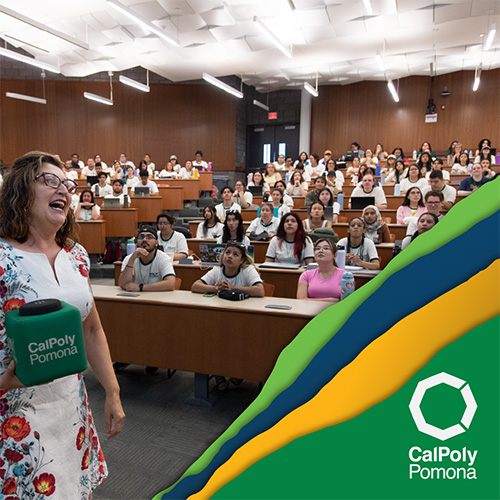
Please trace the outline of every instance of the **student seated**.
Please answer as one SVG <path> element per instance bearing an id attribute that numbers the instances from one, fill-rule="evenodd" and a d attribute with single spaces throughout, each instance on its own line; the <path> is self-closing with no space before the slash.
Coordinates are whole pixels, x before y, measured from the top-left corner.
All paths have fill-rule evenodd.
<path id="1" fill-rule="evenodd" d="M 301 171 L 295 170 L 292 175 L 290 181 L 287 185 L 287 192 L 289 196 L 301 196 L 306 197 L 308 190 L 308 182 L 304 181 Z"/>
<path id="2" fill-rule="evenodd" d="M 479 163 L 475 163 L 472 168 L 472 176 L 462 180 L 458 188 L 458 196 L 469 196 L 473 192 L 486 183 L 490 181 L 488 177 L 483 175 L 483 169 Z"/>
<path id="3" fill-rule="evenodd" d="M 216 239 L 222 235 L 224 226 L 220 221 L 216 214 L 215 209 L 212 207 L 206 206 L 203 213 L 204 218 L 204 222 L 199 224 L 197 230 L 196 239 Z"/>
<path id="4" fill-rule="evenodd" d="M 401 184 L 402 180 L 407 177 L 408 173 L 408 169 L 402 159 L 397 159 L 395 163 L 394 169 L 389 172 L 386 179 L 386 184 L 390 184 L 392 183 L 397 184 Z M 388 164 L 391 157 L 394 157 L 394 155 L 389 155 Z"/>
<path id="5" fill-rule="evenodd" d="M 180 179 L 188 180 L 190 179 L 194 179 L 195 172 L 195 168 L 190 160 L 187 160 L 184 167 L 180 168 L 178 175 L 179 180 Z"/>
<path id="6" fill-rule="evenodd" d="M 309 209 L 309 218 L 303 221 L 304 229 L 306 234 L 310 234 L 314 230 L 320 228 L 332 228 L 332 223 L 324 218 L 325 209 L 323 204 L 320 200 L 313 203 Z"/>
<path id="7" fill-rule="evenodd" d="M 274 216 L 274 208 L 271 202 L 265 202 L 261 204 L 260 216 L 253 220 L 249 226 L 246 234 L 249 238 L 253 234 L 259 235 L 265 232 L 270 236 L 276 235 L 279 225 L 280 219 Z"/>
<path id="8" fill-rule="evenodd" d="M 154 196 L 160 194 L 156 183 L 148 178 L 149 174 L 147 168 L 146 168 L 139 171 L 139 176 L 140 180 L 133 185 L 132 189 L 135 193 L 137 188 L 148 187 L 149 189 L 149 195 Z"/>
<path id="9" fill-rule="evenodd" d="M 271 193 L 271 203 L 273 207 L 274 214 L 280 219 L 286 214 L 290 212 L 289 206 L 284 203 L 283 196 L 283 191 L 278 188 L 274 188 Z"/>
<path id="10" fill-rule="evenodd" d="M 93 185 L 91 188 L 91 190 L 95 196 L 105 197 L 112 194 L 112 187 L 108 182 L 107 173 L 101 171 L 98 175 L 98 183 Z"/>
<path id="11" fill-rule="evenodd" d="M 243 220 L 240 212 L 228 212 L 226 218 L 224 222 L 223 233 L 217 240 L 217 243 L 224 243 L 233 242 L 242 244 L 246 247 L 250 246 L 250 241 L 245 234 Z"/>
<path id="12" fill-rule="evenodd" d="M 448 211 L 452 207 L 455 201 L 457 192 L 455 188 L 451 186 L 445 184 L 443 178 L 443 173 L 439 170 L 435 170 L 430 173 L 429 180 L 430 185 L 421 190 L 425 198 L 426 192 L 434 191 L 441 192 L 443 196 L 442 208 Z"/>
<path id="13" fill-rule="evenodd" d="M 421 234 L 429 230 L 436 225 L 439 220 L 437 216 L 432 213 L 426 212 L 419 217 L 417 224 L 417 231 L 414 232 L 412 236 L 407 236 L 403 239 L 402 244 L 402 251 L 417 237 Z"/>
<path id="14" fill-rule="evenodd" d="M 425 212 L 435 214 L 439 221 L 444 217 L 440 212 L 442 208 L 442 203 L 444 199 L 442 193 L 437 191 L 430 191 L 425 194 L 424 198 L 425 204 Z M 411 217 L 408 223 L 407 233 L 405 234 L 412 236 L 417 229 L 418 217 Z"/>
<path id="15" fill-rule="evenodd" d="M 421 191 L 418 187 L 412 187 L 406 192 L 404 200 L 402 205 L 398 208 L 397 213 L 397 224 L 402 224 L 407 225 L 413 217 L 418 217 L 427 210 L 426 209 Z"/>
<path id="16" fill-rule="evenodd" d="M 175 179 L 178 177 L 178 173 L 175 170 L 173 165 L 171 161 L 170 160 L 160 172 L 159 171 L 158 178 L 161 179 Z"/>
<path id="17" fill-rule="evenodd" d="M 264 177 L 264 181 L 268 184 L 270 188 L 274 188 L 275 183 L 279 180 L 282 180 L 281 174 L 276 171 L 276 167 L 273 163 L 269 163 L 266 167 Z"/>
<path id="18" fill-rule="evenodd" d="M 287 206 L 288 206 L 290 210 L 292 210 L 294 206 L 294 202 L 291 196 L 288 195 L 286 191 L 286 185 L 285 181 L 281 180 L 275 183 L 275 185 L 274 189 L 279 189 L 282 193 L 282 198 L 283 196 L 282 203 Z"/>
<path id="19" fill-rule="evenodd" d="M 362 218 L 356 217 L 350 221 L 348 228 L 348 237 L 340 239 L 337 244 L 337 248 L 342 246 L 346 252 L 346 264 L 352 266 L 359 266 L 371 270 L 376 270 L 380 269 L 380 264 L 377 250 L 372 240 L 365 238 L 364 234 L 366 229 L 365 223 Z"/>
<path id="20" fill-rule="evenodd" d="M 362 181 L 362 187 L 358 187 L 354 188 L 352 192 L 351 197 L 369 197 L 373 196 L 375 199 L 375 206 L 380 209 L 387 208 L 387 203 L 385 194 L 382 188 L 375 186 L 375 182 L 373 176 L 370 174 L 364 174 Z M 351 201 L 349 201 L 349 208 L 351 208 Z"/>
<path id="21" fill-rule="evenodd" d="M 305 232 L 303 226 L 302 222 L 298 214 L 294 212 L 290 212 L 281 219 L 276 236 L 271 239 L 266 255 L 266 262 L 274 262 L 291 264 L 306 265 L 313 261 L 314 254 L 312 242 Z"/>
<path id="22" fill-rule="evenodd" d="M 188 246 L 185 236 L 181 233 L 174 230 L 174 225 L 176 221 L 175 217 L 169 213 L 164 211 L 157 216 L 158 235 L 158 242 L 163 248 L 163 252 L 170 256 L 175 261 L 177 261 L 188 256 L 189 253 Z"/>
<path id="23" fill-rule="evenodd" d="M 264 180 L 263 174 L 259 171 L 255 171 L 252 175 L 252 181 L 248 183 L 248 186 L 262 186 L 262 191 L 263 193 L 267 193 L 271 190 L 269 186 Z"/>
<path id="24" fill-rule="evenodd" d="M 439 158 L 437 158 L 433 160 L 432 167 L 431 171 L 427 172 L 425 176 L 426 181 L 429 181 L 430 173 L 435 170 L 440 170 L 443 174 L 443 178 L 446 184 L 449 184 L 450 180 L 450 174 L 447 170 L 443 170 L 443 162 L 444 161 Z M 468 173 L 468 165 L 466 162 L 466 173 Z M 463 155 L 467 156 L 464 152 Z M 453 172 L 453 167 L 452 169 L 452 174 Z"/>
<path id="25" fill-rule="evenodd" d="M 246 187 L 243 181 L 237 181 L 235 184 L 234 194 L 233 196 L 234 202 L 241 206 L 242 209 L 247 209 L 252 205 L 253 201 L 253 196 L 251 192 L 246 190 Z"/>
<path id="26" fill-rule="evenodd" d="M 221 191 L 222 203 L 215 206 L 216 214 L 220 221 L 224 222 L 227 213 L 232 212 L 241 212 L 241 206 L 234 201 L 233 193 L 233 189 L 226 185 Z"/>
<path id="27" fill-rule="evenodd" d="M 100 217 L 100 207 L 95 203 L 93 194 L 90 190 L 86 189 L 81 192 L 79 202 L 76 208 L 75 215 L 75 219 L 85 221 L 98 220 Z"/>
<path id="28" fill-rule="evenodd" d="M 123 190 L 124 184 L 123 180 L 121 179 L 115 179 L 113 182 L 112 187 L 113 191 L 111 195 L 108 195 L 104 197 L 107 199 L 113 199 L 118 198 L 120 201 L 120 206 L 123 207 L 125 198 L 126 197 L 128 203 L 130 206 L 130 197 L 128 194 L 124 194 Z"/>
<path id="29" fill-rule="evenodd" d="M 319 192 L 318 199 L 323 205 L 325 207 L 333 207 L 333 223 L 337 223 L 340 211 L 340 207 L 339 203 L 334 201 L 334 197 L 330 189 L 324 188 Z"/>
<path id="30" fill-rule="evenodd" d="M 328 239 L 320 239 L 315 243 L 314 250 L 315 260 L 319 268 L 305 271 L 300 275 L 297 290 L 297 299 L 321 300 L 332 302 L 339 302 L 341 295 L 341 283 L 342 277 L 345 271 L 336 266 L 337 247 L 334 242 Z"/>
<path id="31" fill-rule="evenodd" d="M 468 174 L 469 172 L 469 163 L 470 165 L 468 153 L 462 152 L 459 156 L 458 162 L 453 164 L 451 168 L 451 174 Z M 444 173 L 446 171 L 443 171 L 444 178 L 446 181 L 446 177 Z M 434 160 L 437 161 L 439 160 Z M 449 175 L 448 178 L 449 180 Z"/>
<path id="32" fill-rule="evenodd" d="M 386 243 L 391 242 L 391 239 L 389 229 L 386 223 L 382 221 L 380 213 L 377 207 L 373 205 L 369 205 L 363 209 L 362 218 L 365 223 L 365 238 L 372 240 L 375 244 L 380 243 Z"/>
<path id="33" fill-rule="evenodd" d="M 400 184 L 401 188 L 400 192 L 403 194 L 407 192 L 411 187 L 415 186 L 422 190 L 429 184 L 426 179 L 422 177 L 420 168 L 415 164 L 411 164 L 408 170 L 408 177 L 401 180 Z"/>

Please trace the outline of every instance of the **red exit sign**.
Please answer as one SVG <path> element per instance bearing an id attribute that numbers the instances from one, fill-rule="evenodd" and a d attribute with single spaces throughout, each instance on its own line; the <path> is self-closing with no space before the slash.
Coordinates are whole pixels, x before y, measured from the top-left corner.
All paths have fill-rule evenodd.
<path id="1" fill-rule="evenodd" d="M 271 120 L 276 120 L 277 118 L 277 112 L 269 112 L 268 115 L 268 119 Z"/>

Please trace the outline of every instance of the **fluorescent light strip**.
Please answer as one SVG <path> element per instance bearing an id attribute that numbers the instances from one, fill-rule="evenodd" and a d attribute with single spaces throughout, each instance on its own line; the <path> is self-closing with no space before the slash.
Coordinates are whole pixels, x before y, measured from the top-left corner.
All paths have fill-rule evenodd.
<path id="1" fill-rule="evenodd" d="M 254 99 L 253 102 L 254 105 L 259 107 L 265 110 L 265 111 L 269 111 L 270 110 L 269 106 L 266 105 L 257 100 Z"/>
<path id="2" fill-rule="evenodd" d="M 238 98 L 243 98 L 243 93 L 234 88 L 230 86 L 218 79 L 206 73 L 203 73 L 202 76 L 204 80 L 221 89 L 233 95 Z"/>
<path id="3" fill-rule="evenodd" d="M 307 82 L 305 82 L 304 85 L 304 89 L 309 92 L 309 93 L 315 97 L 318 97 L 319 94 L 317 90 L 311 85 Z"/>
<path id="4" fill-rule="evenodd" d="M 488 35 L 487 39 L 485 43 L 484 50 L 487 51 L 491 48 L 492 43 L 496 33 L 496 24 L 494 23 L 491 25 L 491 29 Z"/>
<path id="5" fill-rule="evenodd" d="M 38 98 L 22 94 L 7 92 L 6 91 L 6 96 L 11 98 L 23 100 L 41 104 L 47 104 L 47 103 L 46 99 Z"/>
<path id="6" fill-rule="evenodd" d="M 119 81 L 124 84 L 128 85 L 144 92 L 150 92 L 150 86 L 134 80 L 122 75 L 119 76 Z"/>
<path id="7" fill-rule="evenodd" d="M 371 2 L 370 0 L 363 0 L 364 5 L 366 10 L 368 14 L 369 15 L 373 15 L 373 11 L 372 7 Z"/>
<path id="8" fill-rule="evenodd" d="M 114 105 L 113 100 L 88 92 L 84 92 L 84 97 L 88 99 L 93 100 L 100 103 L 108 105 Z"/>
<path id="9" fill-rule="evenodd" d="M 23 55 L 13 51 L 0 47 L 0 55 L 40 68 L 55 73 L 59 74 L 61 73 L 60 69 L 56 67 L 51 65 Z"/>
<path id="10" fill-rule="evenodd" d="M 8 8 L 4 6 L 0 5 L 0 12 L 1 12 L 20 21 L 30 25 L 40 30 L 50 34 L 59 38 L 67 42 L 87 50 L 89 49 L 89 45 L 77 39 L 56 30 L 51 28 L 44 24 L 23 15 Z"/>
<path id="11" fill-rule="evenodd" d="M 399 97 L 392 80 L 388 80 L 387 84 L 391 94 L 395 102 L 399 102 Z"/>
<path id="12" fill-rule="evenodd" d="M 107 0 L 108 4 L 120 12 L 125 15 L 148 31 L 154 34 L 163 39 L 169 43 L 177 47 L 179 46 L 178 41 L 174 38 L 170 36 L 160 29 L 148 21 L 142 18 L 130 9 L 121 3 L 116 0 Z"/>
<path id="13" fill-rule="evenodd" d="M 292 51 L 278 40 L 274 34 L 264 23 L 261 19 L 256 16 L 254 16 L 253 20 L 261 29 L 281 52 L 288 57 L 291 58 L 293 57 Z"/>
<path id="14" fill-rule="evenodd" d="M 476 67 L 475 72 L 475 76 L 472 90 L 475 92 L 478 90 L 480 83 L 480 77 L 482 68 L 481 65 L 478 67 Z"/>
<path id="15" fill-rule="evenodd" d="M 382 57 L 381 56 L 378 50 L 376 53 L 376 60 L 381 71 L 384 72 L 385 72 L 385 68 Z"/>

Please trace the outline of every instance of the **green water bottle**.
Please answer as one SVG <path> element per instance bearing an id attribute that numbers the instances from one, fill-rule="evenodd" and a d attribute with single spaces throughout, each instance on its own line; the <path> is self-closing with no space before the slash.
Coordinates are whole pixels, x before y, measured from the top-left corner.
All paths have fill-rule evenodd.
<path id="1" fill-rule="evenodd" d="M 84 371 L 87 367 L 87 362 L 81 315 L 77 308 L 57 299 L 41 299 L 24 304 L 17 310 L 6 312 L 6 332 L 12 357 L 16 363 L 16 374 L 21 382 L 28 386 L 42 384 L 72 374 Z"/>

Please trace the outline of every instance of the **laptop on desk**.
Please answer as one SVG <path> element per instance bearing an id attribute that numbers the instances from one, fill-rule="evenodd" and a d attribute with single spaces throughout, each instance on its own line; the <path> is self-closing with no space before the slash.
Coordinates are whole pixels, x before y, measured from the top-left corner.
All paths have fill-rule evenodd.
<path id="1" fill-rule="evenodd" d="M 250 191 L 253 196 L 262 196 L 263 192 L 263 190 L 262 186 L 248 186 L 248 190 Z"/>
<path id="2" fill-rule="evenodd" d="M 106 209 L 119 209 L 120 207 L 120 198 L 106 198 L 106 196 L 103 200 L 103 208 Z"/>
<path id="3" fill-rule="evenodd" d="M 98 184 L 98 177 L 96 176 L 87 176 L 86 178 L 87 186 L 93 186 L 94 184 Z"/>
<path id="4" fill-rule="evenodd" d="M 135 186 L 134 191 L 135 196 L 139 196 L 143 197 L 145 196 L 149 196 L 150 192 L 150 188 L 146 186 Z"/>
<path id="5" fill-rule="evenodd" d="M 375 204 L 375 198 L 374 196 L 366 197 L 352 197 L 351 195 L 350 201 L 351 205 L 351 209 L 355 209 L 360 210 L 364 209 L 366 206 Z"/>

